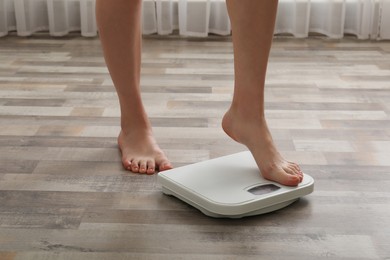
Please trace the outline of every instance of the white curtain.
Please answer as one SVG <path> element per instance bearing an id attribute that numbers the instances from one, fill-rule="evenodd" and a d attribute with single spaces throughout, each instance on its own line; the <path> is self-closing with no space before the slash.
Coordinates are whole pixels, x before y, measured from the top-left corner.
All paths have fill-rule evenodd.
<path id="1" fill-rule="evenodd" d="M 354 34 L 360 39 L 390 39 L 390 0 L 279 0 L 279 6 L 276 24 L 275 33 L 287 33 L 299 38 L 306 37 L 311 33 L 320 33 L 332 38 L 342 38 L 346 34 Z M 83 36 L 92 37 L 97 36 L 97 28 L 95 18 L 95 0 L 0 0 L 0 36 L 6 36 L 9 31 L 16 31 L 19 36 L 27 36 L 39 31 L 49 31 L 52 36 L 63 36 L 72 31 L 80 31 Z M 221 35 L 229 35 L 231 31 L 225 0 L 143 0 L 143 34 L 158 34 L 163 35 L 170 34 L 177 29 L 181 35 L 188 36 L 205 37 L 211 33 Z"/>

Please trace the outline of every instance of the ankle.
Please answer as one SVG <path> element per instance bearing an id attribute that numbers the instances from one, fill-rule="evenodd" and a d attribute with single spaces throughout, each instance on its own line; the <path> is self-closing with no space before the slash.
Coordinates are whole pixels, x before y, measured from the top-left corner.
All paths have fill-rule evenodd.
<path id="1" fill-rule="evenodd" d="M 239 109 L 232 108 L 228 110 L 223 118 L 222 123 L 222 127 L 225 132 L 234 140 L 244 144 L 249 145 L 252 136 L 256 136 L 261 137 L 263 141 L 272 142 L 272 138 L 269 131 L 268 125 L 264 116 L 264 113 L 259 113 L 245 112 Z"/>
<path id="2" fill-rule="evenodd" d="M 136 113 L 124 113 L 122 110 L 121 123 L 121 130 L 126 134 L 133 134 L 135 133 L 151 131 L 151 125 L 149 119 L 147 115 L 144 111 L 140 111 Z"/>
<path id="3" fill-rule="evenodd" d="M 143 135 L 152 135 L 152 129 L 150 123 L 147 121 L 143 122 L 131 120 L 132 123 L 128 123 L 129 121 L 126 122 L 121 124 L 121 133 L 123 133 L 125 135 L 138 135 L 136 136 Z"/>
<path id="4" fill-rule="evenodd" d="M 247 121 L 254 122 L 258 122 L 265 123 L 265 118 L 264 109 L 262 106 L 255 104 L 256 105 L 248 104 L 249 103 L 242 105 L 233 103 L 229 109 L 227 113 L 231 115 L 236 120 L 241 119 Z"/>

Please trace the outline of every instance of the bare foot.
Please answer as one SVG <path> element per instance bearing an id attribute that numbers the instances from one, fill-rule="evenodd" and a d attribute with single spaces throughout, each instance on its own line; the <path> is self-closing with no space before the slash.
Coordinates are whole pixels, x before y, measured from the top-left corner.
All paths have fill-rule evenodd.
<path id="1" fill-rule="evenodd" d="M 123 131 L 121 131 L 118 137 L 118 144 L 120 149 L 122 153 L 122 163 L 124 168 L 135 173 L 150 174 L 154 174 L 157 170 L 162 171 L 172 169 L 172 165 L 157 144 L 152 134 L 147 131 L 141 131 L 137 134 L 135 130 L 132 134 L 127 134 Z"/>
<path id="2" fill-rule="evenodd" d="M 225 132 L 234 140 L 247 146 L 251 152 L 264 178 L 277 182 L 284 185 L 295 186 L 301 182 L 303 178 L 303 174 L 296 163 L 289 162 L 282 158 L 275 146 L 265 120 L 264 118 L 252 119 L 247 116 L 243 116 L 231 108 L 225 115 L 222 122 L 222 126 Z"/>

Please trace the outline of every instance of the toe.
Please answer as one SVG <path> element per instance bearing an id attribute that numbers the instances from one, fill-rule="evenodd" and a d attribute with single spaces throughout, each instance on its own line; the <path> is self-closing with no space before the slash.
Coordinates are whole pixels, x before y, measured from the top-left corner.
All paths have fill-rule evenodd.
<path id="1" fill-rule="evenodd" d="M 139 161 L 137 160 L 133 160 L 131 163 L 131 171 L 135 173 L 138 173 L 139 171 Z"/>
<path id="2" fill-rule="evenodd" d="M 284 185 L 290 186 L 294 186 L 298 185 L 301 181 L 301 180 L 299 176 L 285 173 L 286 174 L 280 174 L 279 178 L 280 180 L 278 182 Z"/>
<path id="3" fill-rule="evenodd" d="M 265 178 L 279 183 L 283 185 L 290 186 L 295 186 L 299 184 L 300 182 L 300 178 L 298 175 L 292 174 L 292 170 L 291 169 L 287 169 L 285 170 L 281 169 L 278 171 L 276 171 L 269 175 L 266 175 Z"/>
<path id="4" fill-rule="evenodd" d="M 166 161 L 162 162 L 159 166 L 159 171 L 163 171 L 168 170 L 173 168 L 170 162 L 169 161 Z"/>
<path id="5" fill-rule="evenodd" d="M 130 171 L 131 169 L 131 160 L 129 160 L 125 158 L 123 158 L 122 161 L 123 166 L 125 169 Z"/>
<path id="6" fill-rule="evenodd" d="M 141 160 L 139 164 L 139 173 L 146 173 L 147 169 L 147 161 L 145 160 Z"/>
<path id="7" fill-rule="evenodd" d="M 152 174 L 156 173 L 155 172 L 155 162 L 152 160 L 148 160 L 147 165 L 147 171 L 146 173 L 151 175 Z"/>
<path id="8" fill-rule="evenodd" d="M 298 164 L 291 162 L 286 162 L 283 167 L 284 168 L 288 168 L 292 170 L 294 170 L 292 171 L 296 174 L 302 174 L 300 166 Z"/>
<path id="9" fill-rule="evenodd" d="M 300 166 L 297 164 L 293 162 L 288 162 L 289 164 L 290 165 L 296 169 L 297 171 L 301 171 Z"/>
<path id="10" fill-rule="evenodd" d="M 288 165 L 288 166 L 284 168 L 284 171 L 290 175 L 297 176 L 299 178 L 299 182 L 301 182 L 303 179 L 303 175 L 301 171 L 297 169 L 298 168 L 293 165 Z"/>
<path id="11" fill-rule="evenodd" d="M 165 155 L 161 154 L 161 155 L 157 157 L 155 162 L 158 167 L 158 169 L 159 171 L 163 171 L 168 170 L 173 168 L 172 164 L 170 162 Z"/>
<path id="12" fill-rule="evenodd" d="M 285 172 L 289 174 L 294 175 L 295 173 L 294 169 L 288 165 L 284 167 L 281 168 L 285 171 Z"/>

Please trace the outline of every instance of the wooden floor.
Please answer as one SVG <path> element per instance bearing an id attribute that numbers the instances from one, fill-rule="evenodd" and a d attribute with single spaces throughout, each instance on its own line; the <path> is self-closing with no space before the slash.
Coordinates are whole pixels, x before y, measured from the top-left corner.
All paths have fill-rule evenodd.
<path id="1" fill-rule="evenodd" d="M 316 179 L 315 192 L 286 208 L 273 213 L 236 220 L 210 218 L 176 199 L 163 195 L 156 178 L 129 173 L 122 169 L 116 142 L 119 125 L 119 113 L 116 95 L 103 60 L 98 39 L 88 39 L 74 36 L 55 40 L 40 34 L 31 38 L 6 37 L 0 40 L 0 259 L 287 259 L 390 259 L 390 43 L 346 39 L 339 41 L 316 38 L 304 39 L 275 38 L 270 60 L 266 94 L 266 114 L 275 140 L 283 155 L 290 160 L 299 162 L 304 170 Z M 159 142 L 176 167 L 246 150 L 225 136 L 220 127 L 220 120 L 231 100 L 233 82 L 232 45 L 229 38 L 191 39 L 146 37 L 144 41 L 142 77 L 143 98 Z"/>

